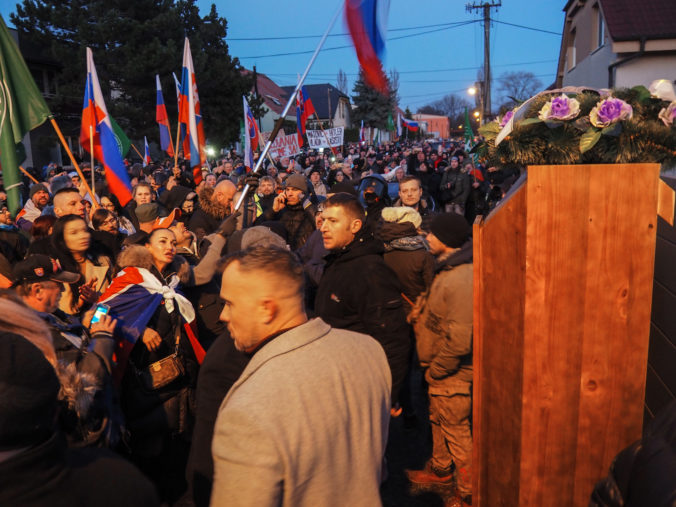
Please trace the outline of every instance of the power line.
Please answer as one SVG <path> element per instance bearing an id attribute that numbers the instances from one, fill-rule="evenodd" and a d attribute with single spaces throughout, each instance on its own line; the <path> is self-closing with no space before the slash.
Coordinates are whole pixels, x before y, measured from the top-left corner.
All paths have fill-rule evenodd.
<path id="1" fill-rule="evenodd" d="M 251 37 L 235 38 L 227 37 L 227 41 L 254 41 L 277 40 L 286 40 L 309 39 L 321 38 L 323 36 L 321 35 L 306 35 L 290 36 L 268 37 Z M 419 29 L 435 28 L 439 27 L 457 25 L 461 26 L 466 22 L 450 22 L 428 25 L 424 25 L 409 27 L 404 27 L 388 29 L 388 32 L 395 32 Z M 336 37 L 349 36 L 349 33 L 340 33 L 336 34 L 329 34 L 328 37 Z"/>
<path id="2" fill-rule="evenodd" d="M 478 20 L 471 20 L 454 25 L 421 32 L 417 33 L 388 38 L 387 40 L 391 41 L 415 37 L 428 34 L 433 33 L 471 24 L 478 22 Z M 256 59 L 276 57 L 285 56 L 300 55 L 314 53 L 314 50 L 307 50 L 305 51 L 289 52 L 264 55 L 244 56 L 239 56 L 239 60 L 246 59 Z M 353 47 L 350 43 L 349 45 L 337 46 L 322 49 L 322 51 L 327 51 L 344 49 Z"/>
<path id="3" fill-rule="evenodd" d="M 475 70 L 481 67 L 477 66 L 473 66 L 471 67 L 445 68 L 439 69 L 405 70 L 401 71 L 397 70 L 398 74 L 407 74 L 430 73 Z M 544 60 L 521 62 L 516 62 L 492 65 L 496 67 L 519 66 L 524 65 L 533 65 L 537 64 L 557 62 L 557 59 L 547 59 L 549 60 Z M 297 73 L 263 73 L 267 76 L 286 77 L 297 77 Z M 308 77 L 313 78 L 319 78 L 324 77 L 331 78 L 335 77 L 336 73 L 313 73 Z M 348 73 L 347 76 L 355 77 L 359 75 L 359 73 Z"/>
<path id="4" fill-rule="evenodd" d="M 492 22 L 496 23 L 524 29 L 539 32 L 561 36 L 561 32 L 557 32 L 531 27 L 526 26 L 507 22 L 491 19 Z"/>

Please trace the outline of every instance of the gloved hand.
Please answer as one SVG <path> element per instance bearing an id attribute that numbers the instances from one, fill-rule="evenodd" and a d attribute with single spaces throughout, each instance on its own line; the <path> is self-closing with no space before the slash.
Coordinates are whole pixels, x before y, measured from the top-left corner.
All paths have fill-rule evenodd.
<path id="1" fill-rule="evenodd" d="M 223 221 L 215 232 L 227 239 L 236 229 L 237 222 L 237 218 L 241 215 L 241 211 L 236 211 L 223 220 Z"/>
<path id="2" fill-rule="evenodd" d="M 251 192 L 255 192 L 259 184 L 259 182 L 261 175 L 252 173 L 248 175 L 247 176 L 245 180 L 245 184 L 249 185 L 251 189 Z"/>

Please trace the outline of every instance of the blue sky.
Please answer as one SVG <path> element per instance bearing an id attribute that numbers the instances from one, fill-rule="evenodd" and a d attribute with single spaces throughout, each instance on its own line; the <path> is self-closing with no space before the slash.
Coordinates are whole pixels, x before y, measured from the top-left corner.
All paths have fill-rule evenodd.
<path id="1" fill-rule="evenodd" d="M 483 63 L 483 29 L 478 12 L 467 12 L 465 0 L 433 0 L 411 1 L 392 0 L 388 22 L 388 38 L 416 34 L 420 35 L 388 41 L 385 68 L 400 71 L 400 105 L 414 110 L 451 92 L 466 96 L 466 90 L 476 79 L 477 68 Z M 231 54 L 240 58 L 242 65 L 266 74 L 280 85 L 293 85 L 308 63 L 311 54 L 266 56 L 314 50 L 319 38 L 268 40 L 240 40 L 236 39 L 322 35 L 338 5 L 337 0 L 294 0 L 289 2 L 266 0 L 250 0 L 246 2 L 227 0 L 197 0 L 204 15 L 215 4 L 220 15 L 228 20 L 228 43 Z M 528 71 L 534 73 L 546 87 L 554 81 L 564 18 L 562 10 L 566 0 L 502 0 L 502 6 L 492 10 L 491 55 L 495 90 L 495 78 L 508 71 Z M 351 90 L 359 68 L 353 47 L 321 52 L 309 76 L 307 83 L 336 83 L 337 72 L 341 68 L 347 73 Z M 350 45 L 341 14 L 324 48 Z M 9 13 L 15 10 L 13 1 L 1 0 L 0 13 L 9 25 Z M 494 93 L 494 110 L 499 105 Z M 530 29 L 512 26 L 506 23 L 521 25 Z M 453 26 L 449 23 L 467 23 L 460 26 Z"/>

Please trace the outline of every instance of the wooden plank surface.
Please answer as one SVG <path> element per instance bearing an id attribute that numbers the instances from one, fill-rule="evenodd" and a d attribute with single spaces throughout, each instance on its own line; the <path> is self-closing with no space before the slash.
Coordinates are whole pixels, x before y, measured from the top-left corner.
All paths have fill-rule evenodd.
<path id="1" fill-rule="evenodd" d="M 657 217 L 656 208 L 659 167 L 654 165 L 604 166 L 590 166 L 588 238 L 586 256 L 586 283 L 584 289 L 585 308 L 576 463 L 574 505 L 586 505 L 594 485 L 606 472 L 617 452 L 641 437 L 646 366 L 648 350 Z M 631 188 L 627 188 L 626 181 L 632 181 Z"/>
<path id="2" fill-rule="evenodd" d="M 525 253 L 526 197 L 525 186 L 523 182 L 503 201 L 498 212 L 491 214 L 481 225 L 474 239 L 479 243 L 475 250 L 475 296 L 480 316 L 475 321 L 474 359 L 475 363 L 474 402 L 474 441 L 475 471 L 473 504 L 487 507 L 517 505 L 518 499 L 519 469 L 517 465 L 520 455 L 521 399 L 523 363 L 523 310 L 525 283 Z M 475 325 L 480 322 L 478 332 Z"/>
<path id="3" fill-rule="evenodd" d="M 621 449 L 640 436 L 647 353 L 657 202 L 658 165 L 628 164 L 621 166 L 542 166 L 529 168 L 527 236 L 522 448 L 519 505 L 587 505 L 593 484 L 605 474 L 613 456 Z"/>
<path id="4" fill-rule="evenodd" d="M 528 213 L 527 228 L 525 327 L 522 446 L 521 471 L 522 480 L 518 506 L 569 506 L 573 504 L 580 376 L 581 370 L 584 300 L 580 288 L 586 272 L 584 259 L 588 238 L 585 229 L 589 204 L 589 171 L 580 166 L 541 166 L 529 168 L 527 200 Z"/>

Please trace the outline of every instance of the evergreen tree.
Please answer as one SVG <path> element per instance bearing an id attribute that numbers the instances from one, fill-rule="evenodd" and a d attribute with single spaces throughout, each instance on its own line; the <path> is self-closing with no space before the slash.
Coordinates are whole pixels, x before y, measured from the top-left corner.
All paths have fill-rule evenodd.
<path id="1" fill-rule="evenodd" d="M 207 141 L 220 146 L 236 140 L 239 134 L 239 120 L 242 115 L 242 96 L 250 91 L 252 79 L 242 75 L 238 59 L 230 57 L 226 43 L 227 21 L 219 16 L 213 4 L 209 14 L 201 18 L 195 0 L 70 0 L 23 0 L 11 18 L 23 42 L 42 49 L 43 57 L 63 64 L 57 76 L 58 94 L 48 98 L 48 105 L 70 135 L 78 135 L 86 73 L 85 48 L 92 48 L 100 82 L 108 110 L 131 138 L 148 136 L 149 140 L 159 137 L 155 121 L 155 73 L 160 75 L 167 107 L 175 136 L 177 112 L 172 71 L 180 78 L 184 40 L 186 35 L 190 40 L 202 113 Z"/>
<path id="2" fill-rule="evenodd" d="M 375 128 L 386 129 L 387 125 L 388 114 L 395 110 L 396 104 L 397 90 L 393 89 L 391 81 L 388 78 L 388 84 L 390 88 L 389 94 L 385 96 L 367 85 L 364 80 L 363 72 L 360 70 L 359 77 L 354 86 L 352 99 L 356 107 L 352 113 L 353 122 L 358 125 L 363 120 L 365 126 Z"/>

